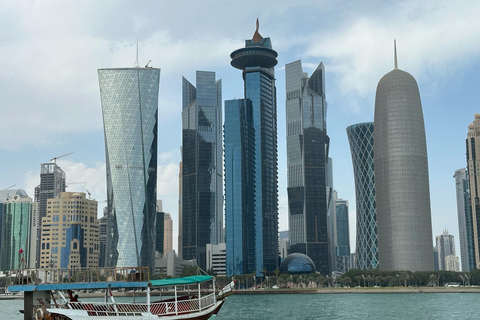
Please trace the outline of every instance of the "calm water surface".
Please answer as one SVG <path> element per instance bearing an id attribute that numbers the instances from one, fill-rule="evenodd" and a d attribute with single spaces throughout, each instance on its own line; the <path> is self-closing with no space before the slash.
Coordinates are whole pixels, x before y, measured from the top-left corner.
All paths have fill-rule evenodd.
<path id="1" fill-rule="evenodd" d="M 420 319 L 480 319 L 480 294 L 474 293 L 410 293 L 408 294 L 286 294 L 252 295 L 234 295 L 229 297 L 215 320 L 238 319 L 273 319 L 277 320 L 296 319 L 366 319 L 370 320 L 379 319 L 405 319 L 409 320 Z M 24 319 L 18 310 L 23 308 L 23 300 L 0 300 L 0 319 L 16 320 Z"/>

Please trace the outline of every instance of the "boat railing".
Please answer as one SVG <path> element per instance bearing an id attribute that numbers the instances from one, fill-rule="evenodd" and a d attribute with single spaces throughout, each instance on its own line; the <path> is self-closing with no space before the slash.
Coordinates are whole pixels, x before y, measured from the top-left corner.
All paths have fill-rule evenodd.
<path id="1" fill-rule="evenodd" d="M 70 302 L 66 304 L 52 304 L 50 308 L 72 309 L 77 310 L 83 310 L 87 312 L 89 316 L 140 316 L 145 313 L 148 313 L 148 303 L 134 303 L 92 302 Z M 176 301 L 171 299 L 164 301 L 155 302 L 150 304 L 150 314 L 161 316 L 166 315 L 178 315 L 201 311 L 215 304 L 215 295 L 214 293 L 204 296 L 199 299 L 196 297 L 180 298 Z M 43 308 L 48 308 L 45 304 Z"/>
<path id="2" fill-rule="evenodd" d="M 65 268 L 50 268 L 40 269 L 36 268 L 30 269 L 28 268 L 16 270 L 12 270 L 10 274 L 16 274 L 15 278 L 10 278 L 11 283 L 6 285 L 23 284 L 61 283 L 80 282 L 97 282 L 138 281 L 150 281 L 150 272 L 148 267 L 129 267 L 113 268 L 99 267 L 97 268 L 77 268 L 73 269 Z"/>

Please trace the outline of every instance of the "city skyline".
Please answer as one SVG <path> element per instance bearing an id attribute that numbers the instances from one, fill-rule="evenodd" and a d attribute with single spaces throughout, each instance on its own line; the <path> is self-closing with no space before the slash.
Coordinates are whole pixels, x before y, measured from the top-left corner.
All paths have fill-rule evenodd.
<path id="1" fill-rule="evenodd" d="M 329 109 L 327 119 L 331 141 L 330 155 L 334 162 L 334 185 L 340 197 L 350 201 L 351 246 L 354 247 L 355 199 L 353 172 L 345 129 L 350 124 L 373 120 L 373 105 L 376 83 L 391 64 L 391 40 L 397 38 L 400 64 L 415 76 L 421 89 L 426 128 L 432 204 L 433 234 L 438 234 L 447 226 L 451 233 L 458 236 L 455 189 L 451 176 L 454 171 L 465 166 L 465 143 L 466 129 L 478 107 L 474 99 L 480 66 L 477 58 L 480 53 L 477 17 L 480 5 L 471 4 L 467 7 L 445 3 L 443 7 L 404 1 L 399 4 L 377 4 L 372 2 L 346 6 L 341 12 L 331 3 L 326 2 L 321 5 L 290 6 L 279 2 L 271 12 L 264 6 L 235 5 L 235 15 L 205 12 L 199 5 L 191 3 L 194 12 L 205 14 L 212 19 L 191 19 L 185 27 L 173 18 L 180 13 L 180 6 L 172 4 L 160 10 L 159 4 L 152 3 L 150 8 L 123 8 L 119 20 L 122 24 L 103 24 L 104 15 L 110 15 L 113 8 L 99 3 L 93 10 L 88 4 L 65 6 L 60 3 L 51 3 L 64 13 L 53 18 L 49 4 L 35 7 L 0 5 L 13 17 L 22 16 L 18 21 L 6 19 L 0 23 L 13 31 L 7 35 L 1 50 L 3 54 L 2 98 L 9 121 L 1 128 L 0 155 L 4 164 L 1 174 L 4 189 L 14 184 L 33 197 L 33 189 L 38 183 L 38 165 L 58 155 L 72 151 L 76 154 L 57 162 L 67 174 L 67 183 L 86 181 L 87 185 L 70 185 L 68 191 L 90 191 L 98 201 L 106 200 L 105 163 L 102 124 L 96 70 L 100 67 L 133 66 L 136 48 L 136 35 L 139 34 L 139 56 L 143 66 L 152 58 L 152 65 L 163 69 L 159 106 L 159 156 L 158 197 L 164 199 L 165 211 L 173 213 L 174 232 L 178 232 L 177 186 L 181 139 L 181 123 L 178 109 L 181 104 L 181 74 L 193 79 L 195 70 L 212 70 L 223 80 L 224 100 L 243 96 L 241 79 L 229 64 L 228 55 L 242 44 L 246 34 L 250 34 L 258 14 L 263 28 L 275 42 L 280 58 L 276 73 L 278 111 L 280 230 L 287 230 L 285 114 L 284 65 L 292 61 L 303 59 L 305 71 L 311 73 L 321 60 L 325 64 Z M 455 21 L 459 15 L 465 23 L 446 26 L 445 20 Z M 449 160 L 445 161 L 445 147 L 449 150 Z M 449 66 L 448 75 L 443 71 Z M 15 129 L 21 123 L 22 130 Z M 98 16 L 86 12 L 97 12 Z"/>

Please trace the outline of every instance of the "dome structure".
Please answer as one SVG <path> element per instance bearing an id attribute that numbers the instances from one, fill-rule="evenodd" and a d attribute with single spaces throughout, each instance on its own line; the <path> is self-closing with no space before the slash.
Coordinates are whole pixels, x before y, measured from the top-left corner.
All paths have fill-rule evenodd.
<path id="1" fill-rule="evenodd" d="M 282 262 L 280 266 L 280 273 L 297 274 L 306 274 L 315 273 L 316 271 L 315 265 L 313 261 L 307 255 L 300 253 L 292 253 L 285 258 Z"/>

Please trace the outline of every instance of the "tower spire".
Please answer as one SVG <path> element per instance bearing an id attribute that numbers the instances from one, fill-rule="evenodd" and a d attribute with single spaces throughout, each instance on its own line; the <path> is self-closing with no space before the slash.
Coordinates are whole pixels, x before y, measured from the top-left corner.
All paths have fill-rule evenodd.
<path id="1" fill-rule="evenodd" d="M 396 39 L 394 39 L 394 69 L 398 69 L 397 56 L 396 43 Z"/>
<path id="2" fill-rule="evenodd" d="M 137 68 L 141 67 L 139 66 L 138 53 L 138 36 L 137 34 L 137 38 L 136 53 L 136 59 L 134 67 Z"/>

